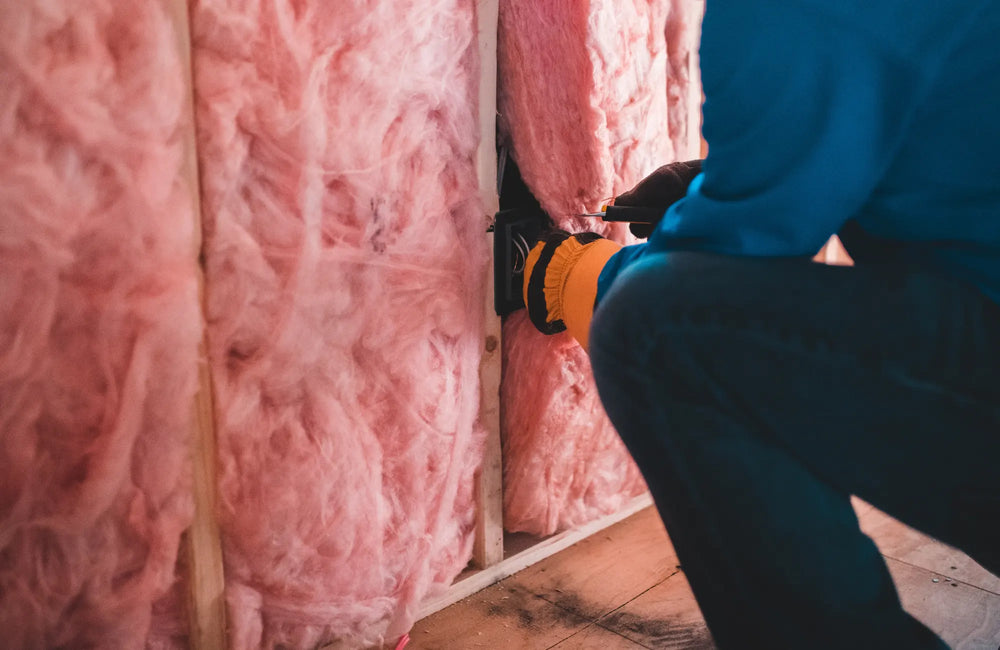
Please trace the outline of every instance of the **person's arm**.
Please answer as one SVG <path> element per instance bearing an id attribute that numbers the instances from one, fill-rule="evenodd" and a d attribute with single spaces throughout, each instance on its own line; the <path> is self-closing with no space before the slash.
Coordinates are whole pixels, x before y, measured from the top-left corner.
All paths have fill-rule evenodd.
<path id="1" fill-rule="evenodd" d="M 523 295 L 532 322 L 539 331 L 548 334 L 566 330 L 587 350 L 589 330 L 597 295 L 598 280 L 605 265 L 622 247 L 618 244 L 590 233 L 569 234 L 562 231 L 550 234 L 530 251 L 525 264 Z M 688 186 L 701 169 L 701 159 L 663 165 L 632 188 L 615 198 L 614 205 L 655 208 L 661 215 L 686 193 Z M 655 224 L 629 224 L 635 236 L 646 237 Z"/>
<path id="2" fill-rule="evenodd" d="M 884 5 L 874 9 L 861 2 L 797 2 L 713 0 L 707 4 L 700 53 L 705 100 L 703 130 L 710 147 L 701 174 L 692 184 L 685 198 L 673 205 L 646 243 L 627 248 L 613 258 L 601 277 L 601 296 L 620 271 L 648 251 L 690 250 L 752 256 L 811 256 L 865 204 L 884 173 L 942 62 L 943 56 L 913 56 L 926 36 L 903 17 L 895 23 Z M 905 14 L 902 3 L 892 3 Z"/>
<path id="3" fill-rule="evenodd" d="M 710 0 L 704 21 L 700 54 L 705 101 L 703 129 L 710 151 L 684 198 L 672 205 L 645 244 L 626 247 L 608 259 L 599 276 L 597 300 L 613 283 L 619 272 L 645 253 L 682 250 L 753 256 L 812 256 L 872 195 L 942 64 L 950 44 L 932 40 L 954 38 L 956 24 L 939 31 L 933 17 L 909 15 L 902 1 L 871 5 L 861 0 L 779 2 L 775 0 Z M 567 294 L 557 301 L 561 311 L 576 300 Z"/>

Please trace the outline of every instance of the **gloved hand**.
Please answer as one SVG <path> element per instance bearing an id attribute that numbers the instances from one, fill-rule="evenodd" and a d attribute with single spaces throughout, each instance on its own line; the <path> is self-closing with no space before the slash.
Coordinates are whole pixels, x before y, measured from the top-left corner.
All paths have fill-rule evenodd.
<path id="1" fill-rule="evenodd" d="M 531 250 L 526 261 L 523 291 L 524 299 L 532 324 L 544 334 L 553 334 L 566 330 L 586 349 L 588 344 L 589 328 L 596 299 L 598 277 L 607 262 L 622 246 L 592 233 L 571 234 L 564 231 L 556 231 L 548 235 Z M 685 195 L 689 184 L 701 170 L 701 160 L 670 163 L 655 171 L 629 191 L 617 196 L 615 205 L 663 208 L 661 214 L 672 204 Z M 657 224 L 630 224 L 630 228 L 637 237 L 648 237 Z"/>
<path id="2" fill-rule="evenodd" d="M 661 167 L 649 175 L 628 191 L 617 196 L 613 203 L 618 206 L 651 207 L 662 208 L 661 215 L 674 203 L 685 195 L 690 184 L 701 171 L 702 160 L 696 160 L 670 163 Z M 656 224 L 631 223 L 630 230 L 637 238 L 648 238 L 655 228 Z"/>
<path id="3" fill-rule="evenodd" d="M 562 231 L 557 231 L 548 235 L 531 250 L 526 260 L 523 293 L 529 316 L 536 329 L 545 334 L 553 334 L 566 330 L 586 349 L 588 341 L 589 328 L 597 293 L 597 279 L 606 263 L 622 246 L 593 233 L 572 234 Z"/>

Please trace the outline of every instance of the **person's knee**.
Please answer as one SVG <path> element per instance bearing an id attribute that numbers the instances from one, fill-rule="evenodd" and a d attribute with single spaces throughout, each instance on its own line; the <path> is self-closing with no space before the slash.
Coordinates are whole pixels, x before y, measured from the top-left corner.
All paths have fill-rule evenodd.
<path id="1" fill-rule="evenodd" d="M 595 379 L 603 397 L 623 386 L 641 380 L 636 375 L 648 370 L 649 357 L 654 348 L 664 344 L 664 339 L 681 336 L 673 333 L 671 314 L 676 313 L 683 305 L 687 292 L 680 287 L 691 284 L 684 279 L 691 265 L 686 254 L 656 254 L 640 259 L 623 271 L 616 279 L 597 307 L 592 321 L 589 342 L 589 351 Z M 657 350 L 657 354 L 663 354 L 664 350 Z"/>
<path id="2" fill-rule="evenodd" d="M 614 281 L 595 311 L 590 334 L 590 352 L 601 351 L 619 356 L 642 345 L 651 336 L 660 335 L 669 326 L 674 316 L 682 312 L 713 301 L 711 295 L 726 282 L 704 280 L 721 275 L 710 270 L 726 263 L 726 258 L 704 253 L 675 252 L 649 255 L 638 260 L 622 272 Z"/>
<path id="3" fill-rule="evenodd" d="M 644 328 L 648 324 L 645 313 L 648 297 L 649 281 L 657 279 L 655 269 L 643 259 L 638 261 L 621 273 L 614 281 L 606 294 L 596 307 L 591 325 L 589 343 L 590 352 L 595 368 L 595 373 L 599 372 L 602 360 L 609 357 L 619 359 L 629 350 L 636 341 L 627 336 L 627 332 L 635 332 Z"/>
<path id="4" fill-rule="evenodd" d="M 595 312 L 590 335 L 591 349 L 611 348 L 623 353 L 653 336 L 662 336 L 669 332 L 679 335 L 693 331 L 699 322 L 730 321 L 736 322 L 756 320 L 768 315 L 779 321 L 800 308 L 795 301 L 782 299 L 784 290 L 802 296 L 820 285 L 822 266 L 810 264 L 808 259 L 739 257 L 697 252 L 670 252 L 644 256 L 627 268 L 614 281 Z"/>

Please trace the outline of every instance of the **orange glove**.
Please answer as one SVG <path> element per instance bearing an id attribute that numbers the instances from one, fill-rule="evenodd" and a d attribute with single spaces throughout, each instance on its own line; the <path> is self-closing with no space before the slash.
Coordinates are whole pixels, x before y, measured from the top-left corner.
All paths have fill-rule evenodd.
<path id="1" fill-rule="evenodd" d="M 597 281 L 605 264 L 622 246 L 593 233 L 570 234 L 565 232 L 555 232 L 539 242 L 528 254 L 525 269 L 524 300 L 533 325 L 544 334 L 553 334 L 566 330 L 587 350 L 589 329 L 597 293 Z"/>

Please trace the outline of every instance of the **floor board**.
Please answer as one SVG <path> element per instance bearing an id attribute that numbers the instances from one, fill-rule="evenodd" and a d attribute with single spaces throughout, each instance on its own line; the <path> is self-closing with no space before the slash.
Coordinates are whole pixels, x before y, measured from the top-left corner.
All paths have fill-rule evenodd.
<path id="1" fill-rule="evenodd" d="M 553 646 L 552 650 L 642 650 L 646 647 L 594 624 L 592 624 L 581 631 Z"/>
<path id="2" fill-rule="evenodd" d="M 969 584 L 951 579 L 923 568 L 914 566 L 892 559 L 887 559 L 887 564 L 895 582 L 904 608 L 916 618 L 929 627 L 954 649 L 961 650 L 996 650 L 1000 645 L 1000 597 Z"/>
<path id="3" fill-rule="evenodd" d="M 471 648 L 504 648 L 533 650 L 622 649 L 710 650 L 715 647 L 655 509 L 648 508 L 416 624 L 407 650 L 465 650 Z M 905 608 L 959 650 L 997 650 L 1000 645 L 1000 578 L 991 575 L 965 555 L 907 527 L 864 502 L 854 500 L 862 529 L 874 539 L 886 559 Z"/>
<path id="4" fill-rule="evenodd" d="M 664 580 L 676 570 L 678 559 L 654 508 L 646 508 L 635 515 L 576 544 L 572 553 L 561 552 L 516 574 L 517 581 L 532 592 L 565 609 L 593 621 Z"/>
<path id="5" fill-rule="evenodd" d="M 668 650 L 712 650 L 715 646 L 683 572 L 678 570 L 668 578 L 597 621 L 599 625 L 639 643 L 645 647 Z"/>
<path id="6" fill-rule="evenodd" d="M 513 648 L 529 650 L 543 650 L 556 645 L 591 625 L 591 621 L 559 607 L 532 593 L 519 582 L 515 577 L 507 579 L 426 618 L 419 622 L 410 633 L 411 640 L 406 650 L 429 650 L 491 648 Z"/>
<path id="7" fill-rule="evenodd" d="M 874 539 L 883 555 L 909 564 L 933 571 L 947 577 L 975 585 L 984 590 L 1000 595 L 1000 577 L 994 576 L 962 552 L 935 540 L 902 524 L 879 510 L 871 507 L 859 517 L 861 527 L 864 532 Z"/>

